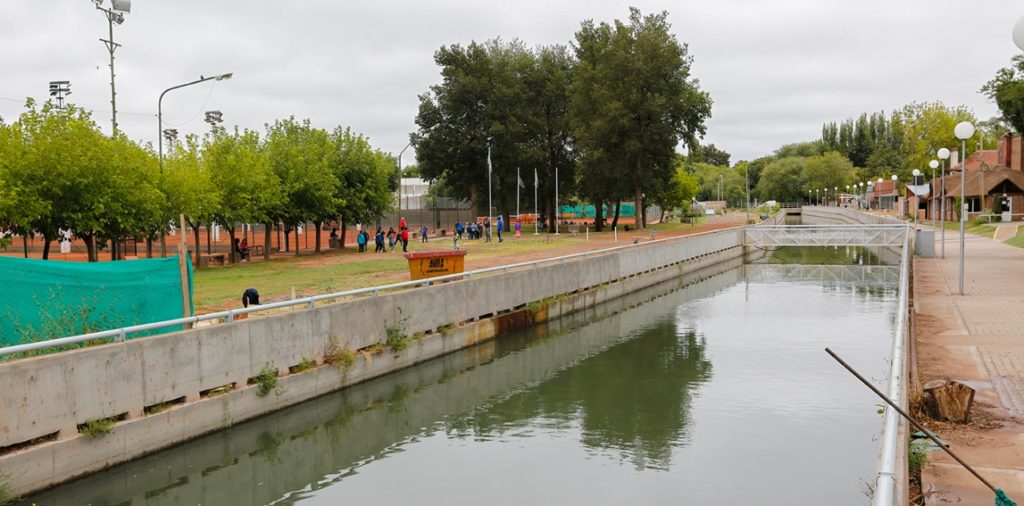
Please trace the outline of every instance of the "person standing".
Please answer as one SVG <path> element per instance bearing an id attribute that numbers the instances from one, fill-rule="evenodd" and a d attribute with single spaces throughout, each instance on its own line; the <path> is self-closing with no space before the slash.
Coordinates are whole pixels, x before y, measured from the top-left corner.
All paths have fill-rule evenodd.
<path id="1" fill-rule="evenodd" d="M 363 232 L 361 230 L 357 235 L 358 252 L 365 252 L 367 239 Z"/>
<path id="2" fill-rule="evenodd" d="M 519 218 L 517 217 L 515 224 L 515 237 L 517 238 L 521 237 L 522 224 Z"/>
<path id="3" fill-rule="evenodd" d="M 456 222 L 455 227 L 455 239 L 456 241 L 460 240 L 464 230 L 464 225 L 460 222 Z"/>
<path id="4" fill-rule="evenodd" d="M 375 235 L 375 253 L 385 252 L 385 248 L 384 243 L 385 239 L 382 229 L 378 228 Z"/>
<path id="5" fill-rule="evenodd" d="M 427 236 L 428 232 L 428 227 L 424 224 L 421 229 L 421 242 L 425 243 L 429 241 Z"/>
<path id="6" fill-rule="evenodd" d="M 407 252 L 407 249 L 409 241 L 409 236 L 410 236 L 408 228 L 401 228 L 401 236 L 402 248 L 403 252 Z"/>
<path id="7" fill-rule="evenodd" d="M 394 252 L 395 244 L 397 240 L 397 235 L 393 227 L 389 227 L 387 235 L 388 243 L 390 252 Z"/>
<path id="8" fill-rule="evenodd" d="M 400 220 L 399 225 L 399 230 L 407 228 L 407 226 L 406 221 L 404 217 L 401 217 Z"/>
<path id="9" fill-rule="evenodd" d="M 490 217 L 486 217 L 484 221 L 485 238 L 485 242 L 490 242 L 491 240 L 491 226 L 489 218 Z"/>
<path id="10" fill-rule="evenodd" d="M 503 242 L 502 234 L 504 225 L 503 218 L 500 214 L 497 218 L 497 222 L 496 227 L 497 231 L 498 243 Z"/>

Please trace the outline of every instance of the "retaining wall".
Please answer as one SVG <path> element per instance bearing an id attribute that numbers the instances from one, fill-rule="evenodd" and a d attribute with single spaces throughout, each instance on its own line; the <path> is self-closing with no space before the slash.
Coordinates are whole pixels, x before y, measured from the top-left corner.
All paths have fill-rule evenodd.
<path id="1" fill-rule="evenodd" d="M 12 491 L 19 495 L 39 490 L 350 385 L 464 348 L 517 328 L 584 309 L 696 269 L 743 257 L 743 230 L 739 228 L 641 244 L 623 250 L 517 270 L 268 316 L 21 360 L 0 364 L 0 470 L 10 475 Z M 362 365 L 331 374 L 335 367 L 322 367 L 326 359 L 338 358 L 337 350 L 364 350 L 353 362 Z M 109 433 L 90 438 L 78 433 L 82 423 L 113 417 L 117 419 Z M 252 379 L 268 367 L 278 373 L 278 386 L 262 398 Z M 397 355 L 381 345 L 389 335 L 416 337 L 409 347 Z"/>

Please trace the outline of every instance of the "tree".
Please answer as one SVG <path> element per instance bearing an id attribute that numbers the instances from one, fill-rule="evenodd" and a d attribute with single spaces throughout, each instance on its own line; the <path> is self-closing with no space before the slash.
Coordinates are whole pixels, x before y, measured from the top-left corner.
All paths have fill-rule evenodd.
<path id="1" fill-rule="evenodd" d="M 804 177 L 805 162 L 803 158 L 795 157 L 786 157 L 771 162 L 765 169 L 757 185 L 756 192 L 762 201 L 773 200 L 784 202 L 790 202 L 801 201 L 804 197 L 802 190 L 805 186 Z"/>
<path id="2" fill-rule="evenodd" d="M 280 183 L 281 198 L 279 205 L 273 208 L 273 212 L 267 213 L 267 218 L 276 218 L 294 227 L 312 220 L 315 228 L 315 250 L 318 254 L 321 249 L 321 228 L 323 222 L 338 216 L 341 203 L 337 198 L 340 182 L 332 168 L 332 158 L 336 156 L 335 145 L 325 130 L 313 128 L 308 119 L 300 122 L 291 117 L 284 120 L 278 120 L 268 127 L 264 146 L 267 162 Z M 294 253 L 298 254 L 298 234 Z"/>
<path id="3" fill-rule="evenodd" d="M 379 151 L 373 149 L 365 137 L 355 134 L 349 129 L 338 127 L 331 134 L 333 153 L 330 166 L 335 177 L 340 181 L 334 199 L 339 203 L 338 212 L 342 221 L 342 244 L 345 237 L 345 224 L 349 222 L 366 223 L 391 210 L 393 203 L 393 177 L 395 166 L 392 158 Z"/>
<path id="4" fill-rule="evenodd" d="M 1002 113 L 1003 119 L 1013 127 L 1018 134 L 1024 134 L 1024 54 L 1017 54 L 1011 58 L 1011 66 L 999 69 L 993 79 L 988 82 L 979 90 L 996 103 Z"/>
<path id="5" fill-rule="evenodd" d="M 583 152 L 583 180 L 590 177 L 619 182 L 611 188 L 630 188 L 638 209 L 638 228 L 643 228 L 644 190 L 668 183 L 674 173 L 675 148 L 681 141 L 694 150 L 698 145 L 698 137 L 705 133 L 704 121 L 710 116 L 711 99 L 690 74 L 692 59 L 685 44 L 681 44 L 670 31 L 666 12 L 645 16 L 637 9 L 631 7 L 628 24 L 616 20 L 613 25 L 586 21 L 576 33 L 574 46 L 577 62 L 572 89 L 571 107 L 577 144 Z"/>
<path id="6" fill-rule="evenodd" d="M 697 191 L 697 180 L 683 168 L 679 166 L 676 170 L 670 182 L 657 190 L 652 198 L 653 202 L 663 209 L 662 221 L 663 221 L 665 212 L 672 208 L 688 208 Z"/>
<path id="7" fill-rule="evenodd" d="M 237 257 L 234 248 L 236 230 L 239 223 L 269 223 L 273 212 L 281 206 L 284 201 L 280 180 L 271 168 L 260 142 L 259 133 L 247 129 L 241 132 L 237 128 L 231 133 L 219 129 L 207 136 L 204 145 L 204 161 L 208 164 L 213 184 L 222 191 L 221 204 L 214 214 L 214 220 L 228 231 L 232 248 L 231 261 L 236 263 Z"/>
<path id="8" fill-rule="evenodd" d="M 900 178 L 907 180 L 914 168 L 923 170 L 928 167 L 929 161 L 935 158 L 936 151 L 943 147 L 953 148 L 961 144 L 954 134 L 954 126 L 962 121 L 977 122 L 974 116 L 965 106 L 949 107 L 940 102 L 926 103 L 915 103 L 906 106 L 896 113 L 902 128 L 903 164 L 896 173 Z M 968 142 L 968 153 L 961 155 L 966 156 L 975 148 Z"/>
<path id="9" fill-rule="evenodd" d="M 713 144 L 708 144 L 700 146 L 691 152 L 689 157 L 692 162 L 703 162 L 711 165 L 728 167 L 730 164 L 730 154 L 723 150 L 719 149 Z"/>
<path id="10" fill-rule="evenodd" d="M 838 152 L 830 151 L 823 155 L 807 158 L 805 162 L 804 173 L 804 186 L 802 186 L 801 197 L 809 190 L 825 188 L 831 189 L 836 188 L 843 189 L 848 185 L 854 182 L 854 167 L 850 160 Z"/>
<path id="11" fill-rule="evenodd" d="M 222 190 L 214 184 L 214 178 L 211 168 L 203 158 L 199 139 L 194 135 L 189 135 L 184 139 L 184 144 L 176 143 L 169 149 L 165 159 L 162 183 L 172 221 L 176 213 L 183 213 L 189 226 L 193 229 L 195 246 L 194 259 L 196 265 L 200 265 L 201 253 L 200 227 L 206 224 L 209 235 L 214 217 L 221 205 L 222 197 Z M 264 248 L 265 254 L 269 254 L 269 248 Z"/>

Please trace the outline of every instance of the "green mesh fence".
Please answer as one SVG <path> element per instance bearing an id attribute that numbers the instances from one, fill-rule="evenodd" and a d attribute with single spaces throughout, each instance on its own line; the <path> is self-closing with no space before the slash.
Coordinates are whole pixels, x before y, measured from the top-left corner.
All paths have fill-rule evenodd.
<path id="1" fill-rule="evenodd" d="M 182 317 L 182 290 L 177 256 L 168 258 L 95 263 L 83 263 L 0 257 L 0 346 L 6 346 Z M 174 327 L 128 336 L 133 337 L 181 329 Z M 188 258 L 189 291 L 192 292 L 192 264 Z"/>

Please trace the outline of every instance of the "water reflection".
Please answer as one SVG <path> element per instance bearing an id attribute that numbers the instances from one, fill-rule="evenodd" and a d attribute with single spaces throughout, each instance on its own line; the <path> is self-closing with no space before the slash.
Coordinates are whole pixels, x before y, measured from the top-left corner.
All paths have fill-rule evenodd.
<path id="1" fill-rule="evenodd" d="M 689 403 L 694 391 L 712 375 L 712 365 L 705 352 L 706 341 L 692 328 L 679 333 L 674 320 L 661 320 L 638 336 L 579 363 L 531 389 L 523 391 L 475 413 L 451 427 L 454 433 L 463 437 L 514 431 L 529 420 L 544 420 L 558 424 L 579 421 L 582 443 L 594 453 L 614 453 L 618 459 L 630 462 L 636 468 L 669 469 L 672 449 L 687 438 Z"/>

